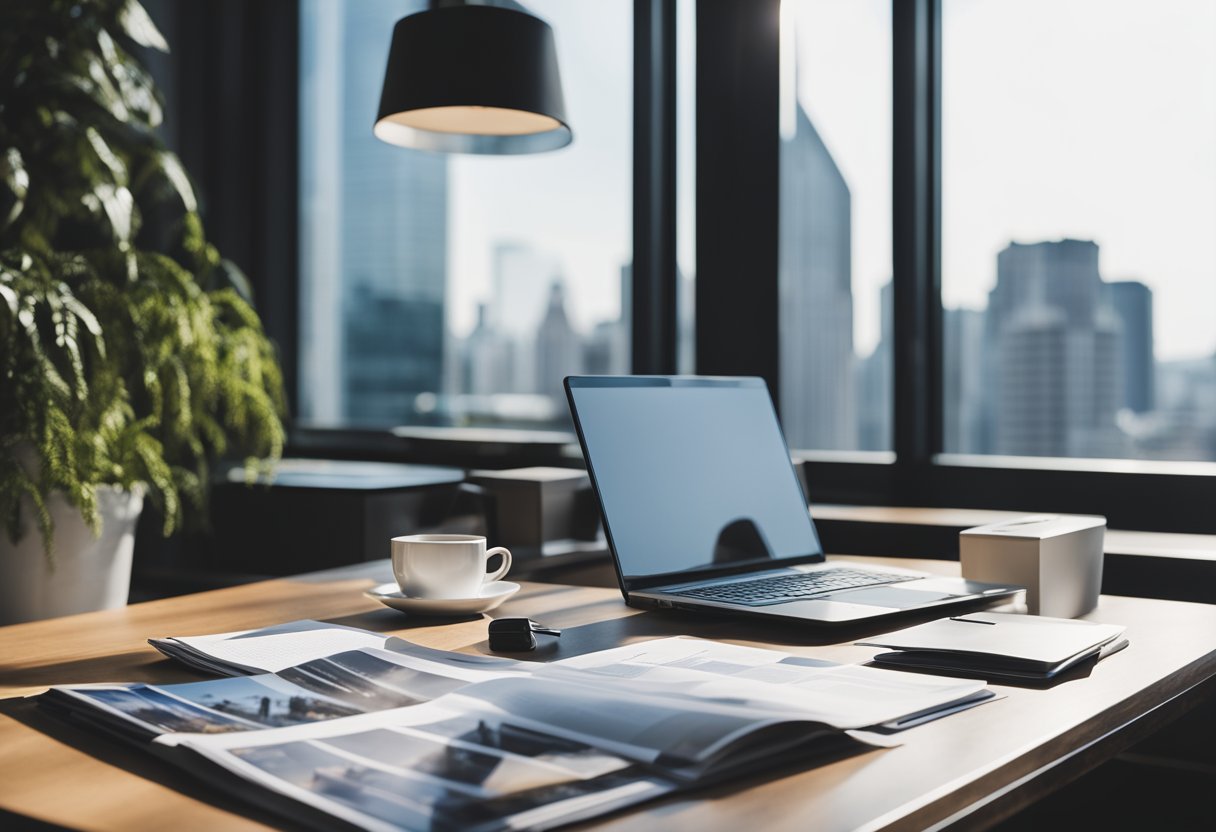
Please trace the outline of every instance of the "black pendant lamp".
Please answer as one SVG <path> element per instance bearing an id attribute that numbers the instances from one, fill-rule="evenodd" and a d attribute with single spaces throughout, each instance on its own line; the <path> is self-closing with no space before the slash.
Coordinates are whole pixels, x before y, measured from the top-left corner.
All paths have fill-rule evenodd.
<path id="1" fill-rule="evenodd" d="M 427 10 L 403 18 L 395 25 L 374 134 L 387 143 L 423 150 L 489 154 L 518 154 L 553 150 L 571 143 L 572 133 L 567 122 L 552 28 L 514 3 L 511 7 L 437 1 Z"/>

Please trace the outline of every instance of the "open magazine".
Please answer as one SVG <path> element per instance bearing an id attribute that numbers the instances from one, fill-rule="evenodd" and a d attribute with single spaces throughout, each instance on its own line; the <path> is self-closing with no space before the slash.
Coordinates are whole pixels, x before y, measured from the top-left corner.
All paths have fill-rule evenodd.
<path id="1" fill-rule="evenodd" d="M 246 675 L 173 685 L 125 684 L 56 687 L 41 696 L 40 704 L 64 717 L 142 744 L 173 763 L 306 824 L 332 827 L 337 820 L 361 829 L 542 829 L 586 818 L 669 793 L 783 763 L 810 764 L 892 742 L 880 735 L 979 703 L 992 695 L 982 683 L 823 662 L 773 651 L 687 638 L 660 639 L 547 664 L 439 651 L 373 633 L 364 647 L 318 656 L 316 645 L 353 638 L 350 630 L 311 621 L 266 630 L 208 637 L 206 665 Z M 288 654 L 299 662 L 282 667 Z"/>

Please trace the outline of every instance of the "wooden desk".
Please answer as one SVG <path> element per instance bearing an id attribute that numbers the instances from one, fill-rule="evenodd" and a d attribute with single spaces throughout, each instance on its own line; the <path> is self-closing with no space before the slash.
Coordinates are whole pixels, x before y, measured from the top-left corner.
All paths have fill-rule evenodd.
<path id="1" fill-rule="evenodd" d="M 983 828 L 1082 774 L 1214 693 L 1216 670 L 1216 606 L 1106 596 L 1091 619 L 1127 624 L 1131 647 L 1094 667 L 1091 675 L 1044 691 L 992 686 L 1006 698 L 903 733 L 902 747 L 875 751 L 814 769 L 764 773 L 732 785 L 663 800 L 592 824 L 598 829 L 633 830 L 643 816 L 648 828 L 801 830 Z M 396 633 L 427 646 L 486 653 L 485 618 L 438 624 L 412 621 L 361 597 L 360 589 L 387 579 L 387 563 L 366 565 L 136 605 L 126 609 L 0 628 L 0 697 L 15 697 L 61 683 L 144 680 L 165 683 L 199 678 L 163 659 L 144 643 L 147 637 L 226 631 L 309 617 Z M 0 699 L 0 810 L 77 829 L 258 829 L 286 824 L 201 785 L 135 749 L 47 718 L 25 699 Z M 864 631 L 823 635 L 786 625 L 630 610 L 612 590 L 529 584 L 496 615 L 525 615 L 564 630 L 560 641 L 533 656 L 544 661 L 651 637 L 684 634 L 764 646 L 845 662 L 865 661 L 875 650 L 851 645 Z M 916 561 L 918 568 L 949 574 L 958 564 Z"/>

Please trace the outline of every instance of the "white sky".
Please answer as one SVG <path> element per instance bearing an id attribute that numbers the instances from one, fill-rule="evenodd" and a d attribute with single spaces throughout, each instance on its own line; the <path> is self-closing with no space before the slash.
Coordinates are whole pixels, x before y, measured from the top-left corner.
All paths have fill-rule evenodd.
<path id="1" fill-rule="evenodd" d="M 891 279 L 891 108 L 892 92 L 890 0 L 784 0 L 782 26 L 794 23 L 798 99 L 821 135 L 850 188 L 852 208 L 852 246 L 855 349 L 862 355 L 870 353 L 878 341 L 880 320 L 879 289 Z"/>
<path id="2" fill-rule="evenodd" d="M 1070 237 L 1095 240 L 1101 247 L 1101 268 L 1105 279 L 1139 279 L 1154 289 L 1156 352 L 1166 359 L 1211 355 L 1216 345 L 1216 2 L 1204 0 L 943 0 L 943 296 L 947 306 L 983 307 L 995 279 L 995 255 L 1011 241 L 1030 242 Z M 853 197 L 855 339 L 859 352 L 866 355 L 878 338 L 877 290 L 890 276 L 890 0 L 786 0 L 793 3 L 798 26 L 799 95 L 850 185 Z"/>
<path id="3" fill-rule="evenodd" d="M 1094 239 L 1101 247 L 1101 266 L 1105 279 L 1139 279 L 1154 289 L 1157 356 L 1165 359 L 1208 355 L 1216 345 L 1216 1 L 1195 0 L 943 0 L 943 294 L 946 305 L 982 307 L 994 282 L 996 253 L 1012 240 Z M 472 328 L 476 302 L 489 298 L 491 246 L 499 239 L 523 240 L 558 258 L 568 279 L 568 310 L 581 330 L 619 313 L 619 268 L 631 255 L 632 5 L 628 0 L 528 0 L 526 5 L 554 26 L 575 143 L 562 151 L 525 157 L 451 157 L 449 324 L 460 335 Z M 890 215 L 891 131 L 890 0 L 788 0 L 798 23 L 798 95 L 839 165 L 852 191 L 855 339 L 859 354 L 868 354 L 878 338 L 878 291 L 891 275 Z M 681 222 L 681 262 L 690 259 L 691 229 Z"/>

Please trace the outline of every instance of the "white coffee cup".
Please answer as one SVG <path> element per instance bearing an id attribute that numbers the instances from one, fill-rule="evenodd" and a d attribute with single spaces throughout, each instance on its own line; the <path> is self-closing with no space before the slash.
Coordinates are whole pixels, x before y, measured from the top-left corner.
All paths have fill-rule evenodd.
<path id="1" fill-rule="evenodd" d="M 418 534 L 396 537 L 391 540 L 391 554 L 394 576 L 403 593 L 410 597 L 441 599 L 461 599 L 478 597 L 483 585 L 504 578 L 511 566 L 511 552 L 505 548 L 497 547 L 487 550 L 485 537 L 474 535 L 450 534 Z M 496 571 L 487 574 L 487 560 L 495 554 L 502 556 L 502 564 Z"/>

